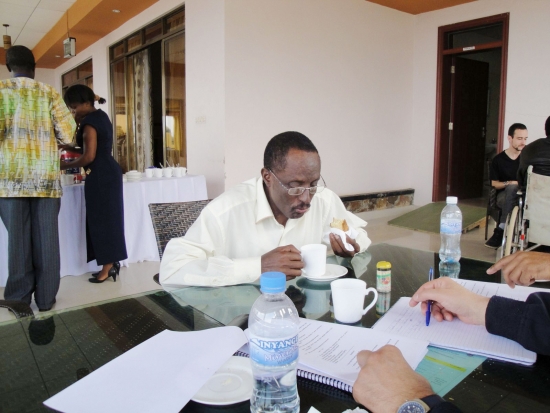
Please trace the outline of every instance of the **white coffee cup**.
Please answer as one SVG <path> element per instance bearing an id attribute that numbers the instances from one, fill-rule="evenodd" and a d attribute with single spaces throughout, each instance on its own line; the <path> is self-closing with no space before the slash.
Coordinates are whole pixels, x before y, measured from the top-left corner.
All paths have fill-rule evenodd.
<path id="1" fill-rule="evenodd" d="M 173 172 L 171 167 L 167 167 L 162 169 L 163 173 L 163 176 L 168 178 L 172 177 Z"/>
<path id="2" fill-rule="evenodd" d="M 173 168 L 173 173 L 175 177 L 180 177 L 184 176 L 182 174 L 182 168 L 178 167 L 174 167 L 176 168 Z"/>
<path id="3" fill-rule="evenodd" d="M 187 170 L 185 167 L 179 167 L 182 172 L 182 176 L 186 176 Z"/>
<path id="4" fill-rule="evenodd" d="M 155 168 L 154 171 L 154 177 L 155 177 L 159 178 L 163 176 L 163 169 L 157 168 Z"/>
<path id="5" fill-rule="evenodd" d="M 326 260 L 327 246 L 324 244 L 310 244 L 302 246 L 300 249 L 302 260 L 305 266 L 304 266 L 303 270 L 306 276 L 312 278 L 321 276 L 325 274 L 326 270 Z"/>
<path id="6" fill-rule="evenodd" d="M 148 169 L 145 169 L 145 176 L 148 178 L 152 178 L 154 174 L 154 169 L 150 168 L 146 168 Z"/>
<path id="7" fill-rule="evenodd" d="M 62 174 L 61 177 L 61 181 L 64 186 L 73 185 L 75 181 L 75 176 L 72 174 Z"/>
<path id="8" fill-rule="evenodd" d="M 340 322 L 349 324 L 359 322 L 364 314 L 376 304 L 378 296 L 376 289 L 372 288 L 368 288 L 365 281 L 357 279 L 340 279 L 331 282 L 332 299 L 335 319 Z M 367 307 L 363 308 L 365 297 L 371 292 L 375 293 L 372 301 Z"/>

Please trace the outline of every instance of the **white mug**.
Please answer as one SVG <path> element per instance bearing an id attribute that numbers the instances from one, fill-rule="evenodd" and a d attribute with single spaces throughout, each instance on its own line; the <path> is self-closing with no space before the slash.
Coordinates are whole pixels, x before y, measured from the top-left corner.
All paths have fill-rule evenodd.
<path id="1" fill-rule="evenodd" d="M 313 278 L 321 276 L 325 274 L 326 270 L 326 260 L 327 246 L 324 244 L 310 244 L 302 246 L 300 249 L 302 260 L 305 266 L 304 265 L 303 271 L 307 277 Z"/>
<path id="2" fill-rule="evenodd" d="M 147 178 L 152 178 L 154 174 L 154 169 L 150 168 L 146 168 L 145 170 L 145 174 Z"/>
<path id="3" fill-rule="evenodd" d="M 378 295 L 377 290 L 371 287 L 367 289 L 367 285 L 365 281 L 357 279 L 340 279 L 331 282 L 332 299 L 335 319 L 340 322 L 349 324 L 358 322 L 367 311 L 375 305 L 377 301 Z M 365 308 L 363 308 L 365 296 L 371 292 L 375 293 L 371 303 Z"/>
<path id="4" fill-rule="evenodd" d="M 72 174 L 62 174 L 61 176 L 61 180 L 62 184 L 66 186 L 69 185 L 73 185 L 75 181 L 75 176 Z"/>
<path id="5" fill-rule="evenodd" d="M 167 167 L 162 169 L 164 178 L 165 177 L 169 177 L 168 178 L 172 177 L 172 172 L 173 172 L 171 167 Z"/>
<path id="6" fill-rule="evenodd" d="M 173 171 L 175 177 L 181 177 L 183 176 L 182 172 L 182 168 L 178 167 L 175 167 Z"/>
<path id="7" fill-rule="evenodd" d="M 155 168 L 154 171 L 154 177 L 155 177 L 159 178 L 163 176 L 163 169 L 157 168 Z"/>

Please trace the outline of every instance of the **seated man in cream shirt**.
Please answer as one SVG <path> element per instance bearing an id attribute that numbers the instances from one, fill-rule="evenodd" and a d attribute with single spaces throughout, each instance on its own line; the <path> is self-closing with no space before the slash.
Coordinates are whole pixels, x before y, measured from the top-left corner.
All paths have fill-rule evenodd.
<path id="1" fill-rule="evenodd" d="M 328 232 L 333 218 L 346 219 L 348 225 L 359 232 L 355 239 L 347 238 L 347 242 L 353 246 L 354 251 L 348 251 L 339 236 L 330 235 L 331 248 L 336 255 L 349 258 L 367 249 L 371 242 L 363 228 L 367 223 L 346 210 L 340 198 L 325 186 L 321 173 L 321 162 L 317 149 L 307 137 L 297 132 L 284 132 L 271 139 L 265 150 L 261 178 L 244 182 L 225 192 L 206 206 L 197 220 L 190 228 L 184 237 L 173 239 L 169 242 L 164 252 L 160 268 L 160 282 L 164 287 L 199 286 L 223 286 L 252 282 L 258 279 L 262 273 L 269 271 L 281 271 L 289 278 L 300 276 L 303 265 L 299 249 L 304 245 L 321 242 L 324 233 Z"/>

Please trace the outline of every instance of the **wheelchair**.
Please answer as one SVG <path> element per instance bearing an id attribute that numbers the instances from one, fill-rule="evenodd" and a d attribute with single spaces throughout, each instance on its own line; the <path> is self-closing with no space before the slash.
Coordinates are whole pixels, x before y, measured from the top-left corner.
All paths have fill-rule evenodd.
<path id="1" fill-rule="evenodd" d="M 519 201 L 507 218 L 504 231 L 500 258 L 514 253 L 517 251 L 530 251 L 542 245 L 550 246 L 550 176 L 538 174 L 533 172 L 533 166 L 529 166 L 527 172 L 527 183 L 525 191 L 518 191 Z"/>

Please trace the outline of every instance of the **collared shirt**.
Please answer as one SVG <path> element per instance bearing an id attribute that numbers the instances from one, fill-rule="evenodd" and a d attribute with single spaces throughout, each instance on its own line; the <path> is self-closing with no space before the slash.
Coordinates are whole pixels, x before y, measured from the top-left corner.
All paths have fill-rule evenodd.
<path id="1" fill-rule="evenodd" d="M 23 76 L 0 81 L 0 197 L 44 197 L 59 198 L 62 194 L 60 182 L 60 160 L 57 143 L 71 143 L 76 125 L 70 112 L 58 92 L 51 86 Z"/>
<path id="2" fill-rule="evenodd" d="M 304 245 L 314 243 L 320 243 L 324 233 L 329 231 L 329 226 L 333 218 L 346 219 L 350 227 L 354 227 L 359 233 L 356 240 L 363 252 L 371 243 L 364 228 L 367 223 L 346 210 L 340 198 L 328 188 L 312 197 L 310 210 L 298 219 L 289 219 L 284 226 L 277 222 L 265 194 L 262 179 L 253 178 L 227 191 L 207 205 L 197 220 L 188 231 L 184 237 L 172 239 L 168 244 L 164 252 L 160 269 L 160 281 L 164 287 L 179 287 L 187 285 L 219 286 L 252 282 L 261 276 L 261 256 L 266 253 L 280 246 L 293 245 L 298 249 Z"/>

